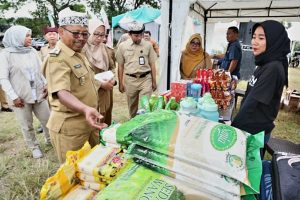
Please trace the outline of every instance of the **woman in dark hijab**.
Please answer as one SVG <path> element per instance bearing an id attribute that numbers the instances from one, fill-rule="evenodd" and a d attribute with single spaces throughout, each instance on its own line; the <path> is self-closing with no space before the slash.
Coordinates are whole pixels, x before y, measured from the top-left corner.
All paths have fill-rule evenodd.
<path id="1" fill-rule="evenodd" d="M 248 83 L 247 90 L 240 109 L 233 121 L 232 126 L 242 129 L 252 134 L 256 134 L 262 131 L 265 131 L 265 139 L 264 143 L 266 144 L 270 138 L 271 132 L 275 126 L 273 122 L 277 116 L 280 106 L 280 101 L 284 86 L 288 86 L 288 66 L 287 55 L 290 51 L 290 41 L 283 25 L 276 21 L 269 20 L 254 25 L 252 33 L 252 47 L 255 58 L 255 63 L 257 66 L 251 78 Z M 261 153 L 263 159 L 265 148 Z"/>

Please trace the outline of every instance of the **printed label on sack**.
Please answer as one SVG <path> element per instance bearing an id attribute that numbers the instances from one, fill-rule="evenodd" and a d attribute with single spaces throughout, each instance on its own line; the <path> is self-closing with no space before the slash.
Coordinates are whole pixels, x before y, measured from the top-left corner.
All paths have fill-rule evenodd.
<path id="1" fill-rule="evenodd" d="M 226 125 L 220 124 L 213 128 L 211 132 L 210 139 L 212 146 L 217 150 L 222 151 L 226 150 L 230 148 L 236 143 L 237 139 L 237 135 L 236 130 L 232 127 Z"/>

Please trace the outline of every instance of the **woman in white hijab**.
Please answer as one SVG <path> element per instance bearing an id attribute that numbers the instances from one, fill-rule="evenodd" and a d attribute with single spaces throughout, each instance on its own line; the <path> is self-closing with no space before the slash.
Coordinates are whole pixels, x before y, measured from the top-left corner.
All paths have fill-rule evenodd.
<path id="1" fill-rule="evenodd" d="M 103 72 L 110 70 L 114 72 L 115 66 L 113 60 L 109 57 L 107 48 L 103 42 L 106 35 L 106 29 L 104 25 L 100 20 L 96 19 L 91 19 L 89 22 L 89 33 L 91 34 L 85 46 L 84 45 L 83 51 L 94 70 L 95 74 Z M 99 99 L 98 103 L 100 108 L 100 112 L 103 117 L 102 122 L 106 123 L 106 124 L 110 125 L 112 120 L 113 95 L 113 87 L 117 82 L 113 79 L 109 80 L 103 80 L 100 84 L 100 88 L 98 94 Z"/>
<path id="2" fill-rule="evenodd" d="M 10 28 L 4 33 L 3 43 L 5 47 L 0 54 L 0 83 L 3 89 L 7 93 L 9 103 L 12 107 L 18 121 L 21 127 L 22 132 L 27 145 L 31 150 L 34 158 L 41 158 L 43 155 L 39 147 L 38 141 L 35 136 L 35 132 L 33 126 L 33 118 L 32 111 L 41 123 L 43 127 L 45 135 L 45 140 L 46 144 L 50 145 L 50 139 L 48 130 L 46 126 L 50 113 L 48 103 L 46 99 L 47 93 L 46 84 L 46 80 L 41 73 L 41 61 L 37 52 L 31 46 L 31 30 L 23 26 L 16 25 Z"/>

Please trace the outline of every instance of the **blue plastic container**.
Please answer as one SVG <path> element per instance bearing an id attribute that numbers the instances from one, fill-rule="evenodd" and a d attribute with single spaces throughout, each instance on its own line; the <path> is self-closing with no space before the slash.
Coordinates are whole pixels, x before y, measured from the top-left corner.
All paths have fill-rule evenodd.
<path id="1" fill-rule="evenodd" d="M 197 105 L 198 109 L 198 113 L 197 115 L 203 118 L 213 121 L 217 122 L 219 121 L 219 117 L 218 106 L 215 102 L 210 93 L 205 93 L 201 99 L 200 98 Z"/>
<path id="2" fill-rule="evenodd" d="M 202 84 L 201 86 L 201 84 L 193 83 L 191 86 L 191 96 L 197 101 L 199 100 L 197 99 L 201 97 Z"/>
<path id="3" fill-rule="evenodd" d="M 217 104 L 204 104 L 199 107 L 199 115 L 206 119 L 217 122 L 219 121 L 219 115 L 218 108 Z"/>

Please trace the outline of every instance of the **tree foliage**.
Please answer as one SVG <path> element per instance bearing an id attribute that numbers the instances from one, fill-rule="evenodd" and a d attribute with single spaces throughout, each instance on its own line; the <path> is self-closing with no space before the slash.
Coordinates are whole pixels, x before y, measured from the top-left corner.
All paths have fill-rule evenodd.
<path id="1" fill-rule="evenodd" d="M 50 25 L 49 22 L 48 15 L 52 15 L 55 25 L 58 26 L 58 13 L 65 8 L 69 7 L 73 10 L 81 12 L 85 12 L 86 10 L 84 5 L 80 4 L 81 0 L 0 0 L 0 13 L 12 9 L 16 11 L 26 4 L 34 2 L 38 8 L 33 12 L 31 12 L 33 19 L 27 18 L 22 18 L 9 20 L 0 20 L 0 26 L 2 25 L 4 27 L 8 24 L 14 24 L 12 23 L 23 25 L 31 28 L 35 37 L 41 35 L 41 31 L 44 26 Z M 99 15 L 102 7 L 104 7 L 110 22 L 112 17 L 127 12 L 128 10 L 135 9 L 141 6 L 146 4 L 155 8 L 159 8 L 160 4 L 160 0 L 134 0 L 130 1 L 126 0 L 87 0 L 87 4 L 96 15 Z"/>
<path id="2" fill-rule="evenodd" d="M 160 4 L 160 0 L 134 0 L 130 1 L 126 0 L 88 0 L 87 3 L 91 10 L 92 11 L 97 15 L 99 15 L 101 8 L 104 7 L 110 22 L 111 22 L 112 17 L 115 16 L 122 14 L 132 9 L 135 9 L 140 7 L 144 5 L 148 5 L 155 8 L 159 8 Z"/>
<path id="3" fill-rule="evenodd" d="M 66 0 L 68 1 L 60 0 L 13 0 L 15 1 L 7 0 L 0 0 L 0 11 L 3 11 L 2 12 L 6 10 L 13 9 L 16 11 L 25 4 L 34 2 L 37 6 L 37 11 L 33 12 L 33 16 L 39 18 L 47 18 L 49 12 L 53 17 L 54 21 L 57 26 L 58 24 L 58 13 L 62 10 L 68 7 L 72 6 L 76 9 L 80 10 L 84 10 L 85 9 L 83 5 L 79 5 L 75 6 L 81 2 L 81 0 Z M 47 8 L 51 8 L 50 10 Z"/>

